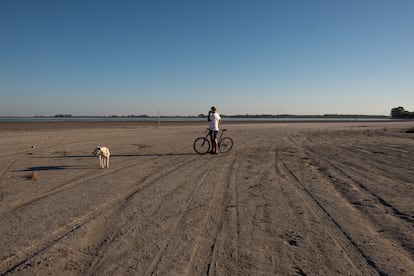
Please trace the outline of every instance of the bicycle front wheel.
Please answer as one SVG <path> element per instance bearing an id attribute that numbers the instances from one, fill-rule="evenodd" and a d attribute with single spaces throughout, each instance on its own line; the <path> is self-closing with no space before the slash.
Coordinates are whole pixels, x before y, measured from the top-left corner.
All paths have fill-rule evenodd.
<path id="1" fill-rule="evenodd" d="M 194 142 L 193 146 L 196 153 L 201 154 L 205 154 L 209 152 L 210 148 L 210 143 L 208 139 L 204 137 L 198 137 Z"/>
<path id="2" fill-rule="evenodd" d="M 225 138 L 222 138 L 219 144 L 219 146 L 220 152 L 225 153 L 231 150 L 233 146 L 233 141 L 232 139 L 228 137 L 223 137 Z"/>

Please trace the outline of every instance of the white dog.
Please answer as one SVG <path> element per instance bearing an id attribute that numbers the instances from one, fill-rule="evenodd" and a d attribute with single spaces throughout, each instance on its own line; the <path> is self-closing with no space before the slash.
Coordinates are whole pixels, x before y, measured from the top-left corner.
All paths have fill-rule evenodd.
<path id="1" fill-rule="evenodd" d="M 103 147 L 97 146 L 94 151 L 93 154 L 93 155 L 98 156 L 99 160 L 100 168 L 109 168 L 109 164 L 110 152 L 108 148 L 107 147 Z"/>

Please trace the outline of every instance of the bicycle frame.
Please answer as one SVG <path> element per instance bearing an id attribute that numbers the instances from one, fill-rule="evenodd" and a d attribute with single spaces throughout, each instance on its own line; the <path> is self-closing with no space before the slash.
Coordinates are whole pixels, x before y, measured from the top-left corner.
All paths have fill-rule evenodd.
<path id="1" fill-rule="evenodd" d="M 219 136 L 218 135 L 216 139 L 218 140 L 219 143 L 222 139 L 222 137 L 225 131 L 227 131 L 227 129 L 221 129 L 218 134 Z M 207 136 L 206 134 L 205 138 L 210 138 L 210 129 L 207 128 Z"/>

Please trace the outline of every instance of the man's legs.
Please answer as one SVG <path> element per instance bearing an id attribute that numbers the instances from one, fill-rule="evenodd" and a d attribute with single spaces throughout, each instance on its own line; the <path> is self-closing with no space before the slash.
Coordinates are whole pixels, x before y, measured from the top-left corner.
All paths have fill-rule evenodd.
<path id="1" fill-rule="evenodd" d="M 213 145 L 214 153 L 217 153 L 218 151 L 218 143 L 217 138 L 214 138 L 213 141 Z"/>
<path id="2" fill-rule="evenodd" d="M 215 131 L 211 131 L 210 134 L 210 138 L 212 145 L 212 150 L 210 150 L 214 153 L 218 153 L 218 142 L 216 136 L 217 138 L 217 133 L 219 132 Z"/>

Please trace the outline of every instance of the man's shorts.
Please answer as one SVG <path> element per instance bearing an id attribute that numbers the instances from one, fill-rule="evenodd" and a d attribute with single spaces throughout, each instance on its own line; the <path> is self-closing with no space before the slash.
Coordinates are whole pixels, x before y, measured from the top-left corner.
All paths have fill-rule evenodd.
<path id="1" fill-rule="evenodd" d="M 218 131 L 210 130 L 209 134 L 211 138 L 212 139 L 216 139 L 217 137 Z"/>

